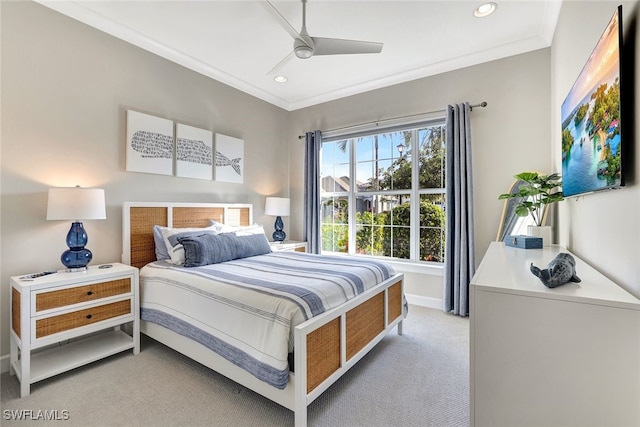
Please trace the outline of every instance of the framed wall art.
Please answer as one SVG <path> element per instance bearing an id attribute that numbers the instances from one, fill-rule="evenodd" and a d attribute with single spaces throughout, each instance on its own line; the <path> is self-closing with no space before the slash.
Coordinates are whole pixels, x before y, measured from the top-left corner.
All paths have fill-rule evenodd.
<path id="1" fill-rule="evenodd" d="M 176 124 L 176 177 L 183 177 L 211 180 L 213 176 L 213 134 L 210 130 L 201 129 L 182 124 Z"/>
<path id="2" fill-rule="evenodd" d="M 127 110 L 126 159 L 126 171 L 173 175 L 174 143 L 174 128 L 173 121 L 134 111 Z"/>
<path id="3" fill-rule="evenodd" d="M 214 179 L 218 181 L 236 183 L 243 183 L 243 173 L 244 167 L 243 163 L 244 153 L 244 141 L 240 139 L 220 134 L 215 134 L 215 174 Z"/>

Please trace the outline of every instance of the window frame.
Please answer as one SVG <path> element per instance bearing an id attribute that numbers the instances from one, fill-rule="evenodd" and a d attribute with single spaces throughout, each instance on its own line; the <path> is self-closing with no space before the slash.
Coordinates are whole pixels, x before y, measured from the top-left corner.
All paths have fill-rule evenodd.
<path id="1" fill-rule="evenodd" d="M 444 172 L 446 157 L 446 118 L 443 111 L 426 115 L 422 115 L 422 119 L 410 121 L 403 120 L 381 127 L 379 122 L 373 123 L 369 126 L 363 125 L 354 130 L 347 132 L 338 130 L 324 134 L 322 144 L 333 143 L 343 140 L 349 140 L 348 149 L 350 183 L 348 192 L 321 192 L 319 203 L 321 207 L 324 199 L 346 197 L 348 204 L 347 212 L 348 242 L 347 254 L 353 256 L 361 256 L 379 258 L 393 262 L 409 262 L 424 265 L 442 265 L 444 261 L 425 261 L 420 259 L 420 238 L 421 233 L 420 216 L 420 200 L 423 195 L 439 195 L 446 199 L 446 184 L 442 182 L 442 188 L 430 188 L 420 189 L 420 160 L 419 156 L 420 146 L 418 136 L 421 129 L 437 126 L 443 126 L 443 134 L 444 154 L 442 167 Z M 408 194 L 411 201 L 410 208 L 410 254 L 408 259 L 389 256 L 361 255 L 356 253 L 357 227 L 356 218 L 358 197 L 394 196 Z M 360 191 L 355 183 L 357 165 L 355 140 L 359 137 L 379 135 L 403 131 L 412 131 L 411 158 L 412 166 L 411 189 L 389 190 Z M 321 253 L 330 254 L 345 254 L 344 252 L 328 251 L 323 250 L 321 244 Z M 447 225 L 446 222 L 441 232 L 443 242 L 445 237 Z M 321 216 L 321 226 L 325 224 Z M 320 163 L 322 173 L 322 159 Z"/>

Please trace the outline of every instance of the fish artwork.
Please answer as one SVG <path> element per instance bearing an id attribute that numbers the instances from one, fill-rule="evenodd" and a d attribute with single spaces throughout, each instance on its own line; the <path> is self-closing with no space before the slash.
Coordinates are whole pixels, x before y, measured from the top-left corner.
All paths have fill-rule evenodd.
<path id="1" fill-rule="evenodd" d="M 242 159 L 241 157 L 232 159 L 230 159 L 219 151 L 216 151 L 216 159 L 215 166 L 231 166 L 238 175 L 242 175 L 241 173 L 240 162 Z"/>
<path id="2" fill-rule="evenodd" d="M 570 282 L 581 282 L 581 279 L 576 275 L 575 266 L 575 260 L 572 255 L 565 253 L 559 253 L 546 267 L 545 269 L 541 269 L 535 266 L 532 262 L 530 266 L 530 271 L 541 280 L 543 284 L 549 288 L 554 288 Z"/>
<path id="3" fill-rule="evenodd" d="M 135 151 L 139 153 L 142 158 L 156 158 L 171 159 L 173 154 L 173 137 L 170 135 L 165 135 L 160 133 L 145 131 L 136 131 L 132 137 L 131 146 Z"/>
<path id="4" fill-rule="evenodd" d="M 177 138 L 176 141 L 177 145 L 176 150 L 176 160 L 197 164 L 208 165 L 210 166 L 212 163 L 211 159 L 212 155 L 212 148 L 206 145 L 203 141 L 184 138 Z"/>

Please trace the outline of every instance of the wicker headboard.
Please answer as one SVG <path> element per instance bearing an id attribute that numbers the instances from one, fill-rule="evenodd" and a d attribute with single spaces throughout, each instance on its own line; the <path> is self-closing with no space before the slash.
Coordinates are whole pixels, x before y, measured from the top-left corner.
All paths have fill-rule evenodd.
<path id="1" fill-rule="evenodd" d="M 210 220 L 231 225 L 249 225 L 253 222 L 252 204 L 191 203 L 139 202 L 125 202 L 123 206 L 123 247 L 122 262 L 139 268 L 148 263 L 156 260 L 153 233 L 153 225 L 159 225 L 176 228 L 199 227 L 206 227 L 210 225 Z"/>

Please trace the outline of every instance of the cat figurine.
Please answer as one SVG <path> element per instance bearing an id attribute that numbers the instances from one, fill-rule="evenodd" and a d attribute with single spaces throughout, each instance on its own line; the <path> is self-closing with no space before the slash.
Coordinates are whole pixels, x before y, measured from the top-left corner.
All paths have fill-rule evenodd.
<path id="1" fill-rule="evenodd" d="M 559 253 L 547 266 L 544 270 L 537 267 L 531 262 L 530 271 L 541 280 L 544 285 L 550 288 L 554 288 L 569 282 L 581 282 L 581 279 L 576 275 L 575 266 L 575 259 L 569 253 Z"/>

